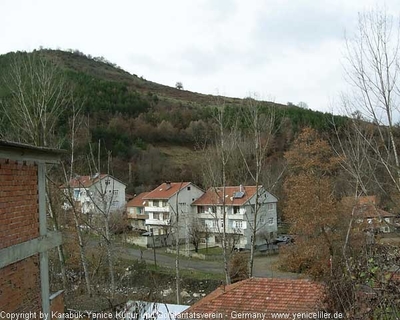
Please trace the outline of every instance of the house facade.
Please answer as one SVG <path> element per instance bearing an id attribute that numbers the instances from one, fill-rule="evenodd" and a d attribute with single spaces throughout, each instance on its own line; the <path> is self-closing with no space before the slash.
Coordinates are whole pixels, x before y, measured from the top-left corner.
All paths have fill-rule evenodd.
<path id="1" fill-rule="evenodd" d="M 81 212 L 86 214 L 93 213 L 106 213 L 106 214 L 120 210 L 124 210 L 125 206 L 125 193 L 126 185 L 111 175 L 105 174 L 98 174 L 98 173 L 92 176 L 77 176 L 71 180 L 67 186 L 65 185 L 62 187 L 66 195 L 72 197 L 73 201 L 79 205 Z M 67 200 L 64 205 L 65 210 L 66 209 L 70 208 L 70 204 Z"/>
<path id="2" fill-rule="evenodd" d="M 378 200 L 376 196 L 362 196 L 357 199 L 351 198 L 344 198 L 345 204 L 351 207 L 354 214 L 355 224 L 355 229 L 362 231 L 369 231 L 375 233 L 388 233 L 392 232 L 398 228 L 398 226 L 395 220 L 396 215 L 386 211 L 379 208 Z"/>
<path id="3" fill-rule="evenodd" d="M 145 223 L 147 230 L 156 236 L 163 236 L 167 237 L 169 234 L 177 232 L 179 233 L 179 239 L 184 239 L 187 235 L 188 223 L 191 212 L 191 204 L 203 195 L 204 192 L 197 186 L 190 182 L 165 182 L 143 197 L 143 200 L 147 202 L 143 210 L 148 217 L 145 221 Z"/>
<path id="4" fill-rule="evenodd" d="M 251 238 L 255 226 L 257 237 L 255 243 L 257 245 L 265 244 L 269 240 L 273 239 L 277 233 L 277 198 L 268 192 L 261 185 L 258 189 L 254 186 L 229 186 L 224 188 L 220 187 L 215 187 L 209 188 L 204 195 L 192 203 L 192 215 L 196 217 L 204 229 L 204 237 L 203 241 L 209 245 L 216 245 L 221 243 L 221 239 L 224 228 L 224 209 L 225 211 L 225 231 L 233 246 L 238 249 L 249 249 L 251 245 Z M 257 218 L 254 224 L 255 214 Z M 258 206 L 255 205 L 258 200 Z"/>
<path id="5" fill-rule="evenodd" d="M 146 219 L 149 219 L 149 215 L 145 212 L 145 208 L 148 203 L 147 200 L 142 199 L 150 192 L 143 192 L 136 196 L 127 203 L 126 208 L 127 218 L 130 224 L 133 228 L 134 230 L 137 229 L 142 229 L 142 230 L 146 229 L 146 225 L 145 223 Z"/>

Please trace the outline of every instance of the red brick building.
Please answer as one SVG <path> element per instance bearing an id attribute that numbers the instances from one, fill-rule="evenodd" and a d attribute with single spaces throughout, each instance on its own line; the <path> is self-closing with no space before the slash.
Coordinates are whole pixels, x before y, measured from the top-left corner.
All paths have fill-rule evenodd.
<path id="1" fill-rule="evenodd" d="M 63 311 L 63 305 L 61 292 L 49 296 L 48 251 L 62 243 L 61 233 L 48 231 L 46 222 L 45 169 L 46 164 L 59 162 L 61 151 L 52 149 L 34 147 L 29 145 L 13 143 L 0 140 L 0 311 L 11 312 L 48 312 L 56 307 L 58 311 Z"/>

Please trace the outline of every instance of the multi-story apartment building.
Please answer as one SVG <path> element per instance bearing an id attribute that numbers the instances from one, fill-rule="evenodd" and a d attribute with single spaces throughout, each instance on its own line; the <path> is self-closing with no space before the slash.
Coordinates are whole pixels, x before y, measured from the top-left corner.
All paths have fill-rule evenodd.
<path id="1" fill-rule="evenodd" d="M 72 200 L 79 205 L 81 212 L 86 214 L 91 213 L 110 213 L 119 210 L 124 210 L 125 206 L 125 193 L 126 185 L 111 175 L 105 174 L 98 174 L 98 173 L 92 176 L 77 176 L 70 181 L 68 185 L 62 186 L 66 195 L 72 197 Z M 70 208 L 70 202 L 65 200 L 64 207 L 66 209 Z"/>
<path id="2" fill-rule="evenodd" d="M 251 239 L 253 231 L 255 227 L 257 236 L 255 244 L 265 244 L 267 240 L 273 239 L 276 235 L 277 231 L 277 198 L 268 192 L 261 185 L 258 189 L 258 201 L 257 218 L 254 224 L 254 219 L 256 207 L 257 189 L 255 186 L 229 186 L 224 188 L 220 187 L 211 187 L 198 199 L 192 203 L 193 214 L 203 227 L 204 240 L 209 245 L 213 245 L 221 243 L 221 237 L 224 229 L 234 246 L 239 249 L 249 249 L 251 244 Z M 223 219 L 225 210 L 225 221 Z M 224 228 L 224 221 L 226 225 Z"/>
<path id="3" fill-rule="evenodd" d="M 165 182 L 143 197 L 143 200 L 147 202 L 144 208 L 145 214 L 148 214 L 148 219 L 145 220 L 145 224 L 148 231 L 152 231 L 152 235 L 166 235 L 177 232 L 178 229 L 180 239 L 187 237 L 187 227 L 191 210 L 191 204 L 196 200 L 203 195 L 204 192 L 197 186 L 190 182 Z"/>

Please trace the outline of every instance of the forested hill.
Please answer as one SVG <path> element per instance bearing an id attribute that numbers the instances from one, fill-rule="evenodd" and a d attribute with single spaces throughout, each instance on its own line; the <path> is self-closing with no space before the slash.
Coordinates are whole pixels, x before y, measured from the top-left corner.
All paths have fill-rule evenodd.
<path id="1" fill-rule="evenodd" d="M 246 105 L 249 100 L 201 94 L 158 84 L 128 73 L 102 57 L 91 57 L 78 51 L 68 52 L 57 50 L 41 50 L 30 53 L 10 53 L 0 56 L 0 68 L 3 79 L 0 88 L 0 98 L 8 103 L 2 105 L 12 106 L 8 77 L 12 72 L 12 66 L 19 58 L 38 54 L 59 67 L 63 76 L 72 88 L 75 103 L 82 104 L 82 129 L 79 135 L 78 151 L 82 154 L 88 151 L 88 142 L 96 143 L 100 140 L 104 149 L 111 151 L 116 175 L 130 184 L 129 190 L 136 191 L 167 179 L 174 180 L 199 180 L 196 150 L 198 143 L 210 138 L 213 131 L 215 110 L 224 104 L 228 118 L 240 118 L 240 108 Z M 291 105 L 287 106 L 264 101 L 259 103 L 266 110 L 274 107 L 276 113 L 277 133 L 274 150 L 278 157 L 288 148 L 301 127 L 310 126 L 321 132 L 331 133 L 332 127 L 332 114 L 317 112 Z M 71 108 L 61 114 L 55 132 L 61 136 L 67 136 L 69 119 Z M 0 126 L 3 137 L 7 137 L 9 122 L 3 117 Z M 127 179 L 128 163 L 131 163 L 132 175 Z M 335 117 L 335 123 L 339 125 L 345 120 L 341 117 Z M 68 141 L 64 140 L 62 147 L 68 149 Z"/>

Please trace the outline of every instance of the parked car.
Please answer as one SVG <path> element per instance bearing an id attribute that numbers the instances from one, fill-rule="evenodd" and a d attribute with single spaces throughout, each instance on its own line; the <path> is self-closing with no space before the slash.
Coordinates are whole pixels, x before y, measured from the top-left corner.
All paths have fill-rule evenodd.
<path id="1" fill-rule="evenodd" d="M 294 242 L 294 240 L 291 236 L 287 235 L 281 235 L 279 236 L 272 241 L 273 244 L 285 243 L 286 244 Z"/>

